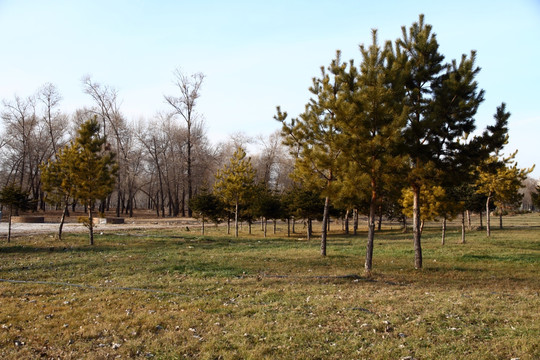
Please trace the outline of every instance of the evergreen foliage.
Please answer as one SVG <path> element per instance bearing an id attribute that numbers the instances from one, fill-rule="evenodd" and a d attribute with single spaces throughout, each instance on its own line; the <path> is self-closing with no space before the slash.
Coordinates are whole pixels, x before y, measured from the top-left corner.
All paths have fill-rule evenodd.
<path id="1" fill-rule="evenodd" d="M 31 203 L 28 192 L 23 191 L 20 186 L 19 186 L 12 183 L 5 186 L 0 192 L 0 204 L 6 206 L 9 212 L 8 217 L 8 233 L 7 242 L 9 243 L 11 239 L 11 223 L 12 217 L 14 213 L 16 214 L 20 211 L 24 211 L 30 208 Z"/>
<path id="2" fill-rule="evenodd" d="M 202 229 L 201 229 L 203 236 L 205 233 L 205 221 L 209 220 L 213 222 L 217 225 L 220 221 L 224 211 L 224 205 L 220 198 L 214 194 L 210 192 L 206 188 L 202 188 L 200 193 L 193 197 L 190 201 L 190 207 L 193 211 L 193 215 L 196 217 L 200 217 L 202 222 Z"/>
<path id="3" fill-rule="evenodd" d="M 246 158 L 246 151 L 239 146 L 229 161 L 230 162 L 217 172 L 214 187 L 215 193 L 222 198 L 225 204 L 234 211 L 235 219 L 235 237 L 238 237 L 240 209 L 240 206 L 246 204 L 254 187 L 255 171 L 252 166 L 250 158 Z"/>
<path id="4" fill-rule="evenodd" d="M 97 200 L 105 199 L 114 189 L 116 173 L 118 169 L 114 159 L 115 155 L 108 148 L 106 138 L 100 136 L 100 125 L 95 118 L 84 122 L 78 130 L 76 138 L 62 153 L 58 159 L 59 163 L 60 173 L 69 175 L 65 182 L 69 180 L 69 184 L 62 185 L 61 190 L 65 191 L 69 189 L 70 195 L 87 209 L 88 213 L 88 220 L 83 222 L 88 227 L 90 244 L 94 245 L 93 230 L 94 225 L 93 222 L 95 205 Z"/>
<path id="5" fill-rule="evenodd" d="M 309 89 L 313 96 L 305 106 L 305 110 L 298 118 L 294 118 L 287 122 L 287 113 L 277 108 L 277 113 L 274 118 L 282 123 L 282 134 L 285 144 L 289 146 L 296 159 L 294 174 L 294 178 L 305 186 L 320 191 L 325 200 L 323 211 L 321 238 L 321 255 L 326 257 L 327 230 L 329 218 L 329 212 L 331 199 L 336 197 L 337 190 L 336 184 L 343 160 L 342 151 L 339 146 L 339 139 L 341 132 L 338 121 L 342 100 L 340 96 L 343 83 L 340 78 L 347 65 L 341 62 L 339 50 L 336 57 L 327 68 L 321 67 L 321 78 L 314 77 L 312 85 Z"/>

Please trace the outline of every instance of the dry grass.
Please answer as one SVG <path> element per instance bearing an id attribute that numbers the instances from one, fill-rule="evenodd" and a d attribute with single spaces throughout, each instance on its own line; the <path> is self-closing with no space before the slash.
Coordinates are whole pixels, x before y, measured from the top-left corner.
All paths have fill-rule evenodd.
<path id="1" fill-rule="evenodd" d="M 333 234 L 329 241 L 328 258 L 318 256 L 318 242 L 283 238 L 261 238 L 259 233 L 237 239 L 222 235 L 223 227 L 204 237 L 188 232 L 139 230 L 120 234 L 106 233 L 96 238 L 96 246 L 90 247 L 84 234 L 68 235 L 62 243 L 51 237 L 19 237 L 12 244 L 0 244 L 0 278 L 33 281 L 29 283 L 0 282 L 0 357 L 7 359 L 59 358 L 66 359 L 147 358 L 160 359 L 183 358 L 212 359 L 400 359 L 410 356 L 417 359 L 465 358 L 470 359 L 535 359 L 540 357 L 540 279 L 540 238 L 539 217 L 515 217 L 515 224 L 527 223 L 529 227 L 518 226 L 495 231 L 489 240 L 482 232 L 469 232 L 467 245 L 458 244 L 460 232 L 456 229 L 449 231 L 446 247 L 440 246 L 440 234 L 436 228 L 427 228 L 424 237 L 424 270 L 414 271 L 411 235 L 385 229 L 376 235 L 374 277 L 370 279 L 352 275 L 362 275 L 365 233 L 356 237 Z"/>

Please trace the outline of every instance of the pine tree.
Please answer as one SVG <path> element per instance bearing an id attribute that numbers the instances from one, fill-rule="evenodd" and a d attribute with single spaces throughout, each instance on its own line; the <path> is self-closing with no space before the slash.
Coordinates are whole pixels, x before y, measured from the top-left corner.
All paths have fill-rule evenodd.
<path id="1" fill-rule="evenodd" d="M 8 207 L 9 214 L 8 215 L 8 233 L 7 242 L 10 243 L 11 237 L 11 231 L 12 217 L 14 213 L 18 213 L 19 210 L 24 211 L 30 208 L 30 201 L 28 197 L 29 196 L 28 192 L 23 191 L 21 187 L 12 183 L 5 186 L 0 192 L 0 204 Z"/>
<path id="2" fill-rule="evenodd" d="M 521 200 L 521 196 L 518 192 L 527 176 L 532 171 L 534 167 L 529 169 L 519 169 L 514 161 L 517 151 L 507 157 L 501 157 L 497 154 L 492 156 L 477 168 L 478 173 L 477 184 L 477 192 L 487 196 L 486 203 L 486 220 L 487 236 L 491 236 L 490 204 L 493 199 L 501 211 L 505 203 L 514 203 Z"/>
<path id="3" fill-rule="evenodd" d="M 230 160 L 230 163 L 225 165 L 222 169 L 217 172 L 214 187 L 215 193 L 222 197 L 225 203 L 233 208 L 235 219 L 235 237 L 238 237 L 239 223 L 239 213 L 241 205 L 245 204 L 254 186 L 255 172 L 252 166 L 250 158 L 246 158 L 246 153 L 243 148 L 239 147 L 235 152 Z"/>
<path id="4" fill-rule="evenodd" d="M 360 46 L 362 60 L 358 71 L 351 60 L 348 70 L 341 76 L 343 97 L 348 100 L 341 103 L 338 124 L 342 130 L 340 142 L 345 160 L 348 165 L 344 175 L 355 191 L 359 192 L 361 179 L 364 178 L 369 192 L 366 196 L 369 204 L 368 217 L 368 237 L 366 250 L 365 271 L 368 276 L 371 275 L 376 213 L 381 204 L 381 194 L 385 177 L 391 172 L 395 174 L 400 157 L 396 155 L 396 146 L 400 137 L 400 132 L 405 122 L 405 114 L 399 100 L 403 99 L 403 70 L 398 64 L 391 44 L 387 43 L 385 48 L 381 49 L 377 42 L 377 32 L 373 29 L 372 44 L 368 47 Z"/>
<path id="5" fill-rule="evenodd" d="M 62 166 L 69 176 L 72 183 L 71 194 L 73 198 L 86 207 L 88 214 L 88 218 L 85 224 L 89 230 L 89 235 L 90 245 L 94 245 L 93 230 L 94 225 L 93 223 L 94 209 L 97 201 L 105 198 L 114 190 L 115 178 L 118 168 L 114 160 L 114 153 L 108 150 L 108 146 L 105 137 L 100 137 L 100 126 L 96 118 L 84 122 L 78 130 L 76 138 L 65 151 L 62 156 Z"/>
<path id="6" fill-rule="evenodd" d="M 287 122 L 287 112 L 281 112 L 279 106 L 275 118 L 282 123 L 282 134 L 286 145 L 290 147 L 291 151 L 296 157 L 294 176 L 304 186 L 320 191 L 325 200 L 323 212 L 321 240 L 321 255 L 326 257 L 327 239 L 327 232 L 330 214 L 329 213 L 331 198 L 335 197 L 337 190 L 336 184 L 340 166 L 342 152 L 338 145 L 340 130 L 337 121 L 337 116 L 342 100 L 340 94 L 342 82 L 339 78 L 347 66 L 341 62 L 339 51 L 336 57 L 331 63 L 327 71 L 322 66 L 320 78 L 314 78 L 310 91 L 314 96 L 306 106 L 304 111 L 298 118 L 294 118 Z"/>
<path id="7" fill-rule="evenodd" d="M 207 188 L 202 188 L 199 194 L 195 195 L 190 201 L 190 207 L 193 211 L 193 215 L 197 218 L 201 218 L 202 223 L 202 227 L 201 232 L 203 236 L 205 233 L 205 221 L 210 220 L 216 224 L 218 224 L 220 220 L 220 216 L 222 215 L 224 205 L 220 200 L 218 196 L 213 193 L 209 192 Z"/>
<path id="8" fill-rule="evenodd" d="M 403 36 L 398 41 L 398 48 L 406 54 L 408 59 L 405 65 L 409 74 L 405 84 L 406 91 L 405 104 L 408 108 L 408 121 L 403 133 L 403 149 L 410 159 L 410 169 L 408 179 L 413 195 L 413 224 L 415 259 L 415 268 L 422 268 L 420 196 L 422 184 L 427 180 L 441 174 L 453 171 L 469 169 L 476 156 L 481 154 L 473 151 L 477 141 L 463 142 L 464 138 L 475 130 L 474 116 L 479 105 L 483 100 L 483 90 L 478 90 L 475 78 L 480 70 L 475 65 L 475 52 L 471 52 L 470 57 L 463 55 L 459 65 L 454 60 L 449 64 L 444 63 L 444 56 L 439 53 L 439 45 L 430 25 L 424 23 L 424 16 L 420 15 L 419 21 L 413 24 L 407 33 L 406 27 L 402 28 Z"/>
<path id="9" fill-rule="evenodd" d="M 63 148 L 58 150 L 54 158 L 51 158 L 46 164 L 42 164 L 41 169 L 41 178 L 45 195 L 45 200 L 52 205 L 58 205 L 63 207 L 61 219 L 58 232 L 58 236 L 61 241 L 62 237 L 62 231 L 65 220 L 72 197 L 73 183 L 71 174 L 68 169 L 68 154 L 70 154 L 69 144 Z"/>

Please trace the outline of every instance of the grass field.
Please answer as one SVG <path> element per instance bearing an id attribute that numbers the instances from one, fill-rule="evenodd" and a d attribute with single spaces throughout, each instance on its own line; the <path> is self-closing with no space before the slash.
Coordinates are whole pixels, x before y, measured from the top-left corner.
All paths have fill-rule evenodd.
<path id="1" fill-rule="evenodd" d="M 327 258 L 320 257 L 318 238 L 308 242 L 298 234 L 293 237 L 261 238 L 260 232 L 237 239 L 222 234 L 223 229 L 209 228 L 211 234 L 203 237 L 193 232 L 143 229 L 95 236 L 96 246 L 88 246 L 86 234 L 67 235 L 61 242 L 50 236 L 18 237 L 10 244 L 0 241 L 0 359 L 66 359 L 148 358 L 157 359 L 413 359 L 539 359 L 540 352 L 540 216 L 533 214 L 504 221 L 511 227 L 495 231 L 489 240 L 481 231 L 468 232 L 466 244 L 458 244 L 461 234 L 456 228 L 449 230 L 446 246 L 440 246 L 440 231 L 434 227 L 426 227 L 423 237 L 424 270 L 413 270 L 412 235 L 386 229 L 376 234 L 373 279 L 363 278 L 363 263 L 366 233 L 345 236 L 335 232 L 330 236 Z"/>

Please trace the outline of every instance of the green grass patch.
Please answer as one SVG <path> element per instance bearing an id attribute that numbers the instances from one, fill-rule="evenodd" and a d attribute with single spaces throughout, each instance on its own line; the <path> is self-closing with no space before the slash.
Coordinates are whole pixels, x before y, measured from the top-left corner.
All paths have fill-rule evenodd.
<path id="1" fill-rule="evenodd" d="M 440 245 L 440 232 L 434 225 L 426 228 L 423 238 L 424 269 L 413 270 L 412 235 L 388 228 L 376 234 L 373 278 L 363 278 L 366 233 L 355 236 L 332 232 L 328 242 L 328 257 L 320 257 L 318 237 L 308 242 L 300 236 L 262 238 L 252 234 L 235 239 L 214 228 L 210 236 L 200 236 L 192 232 L 142 230 L 96 235 L 96 246 L 88 246 L 85 234 L 67 234 L 61 242 L 49 236 L 18 237 L 10 244 L 0 243 L 0 278 L 26 282 L 0 282 L 0 357 L 8 359 L 31 358 L 58 358 L 251 359 L 398 359 L 410 356 L 419 359 L 465 358 L 470 359 L 535 359 L 540 357 L 540 279 L 540 227 L 520 225 L 536 219 L 528 215 L 526 220 L 512 219 L 518 225 L 495 231 L 490 239 L 481 231 L 469 231 L 466 244 L 460 244 L 460 229 L 450 228 L 445 246 Z"/>

